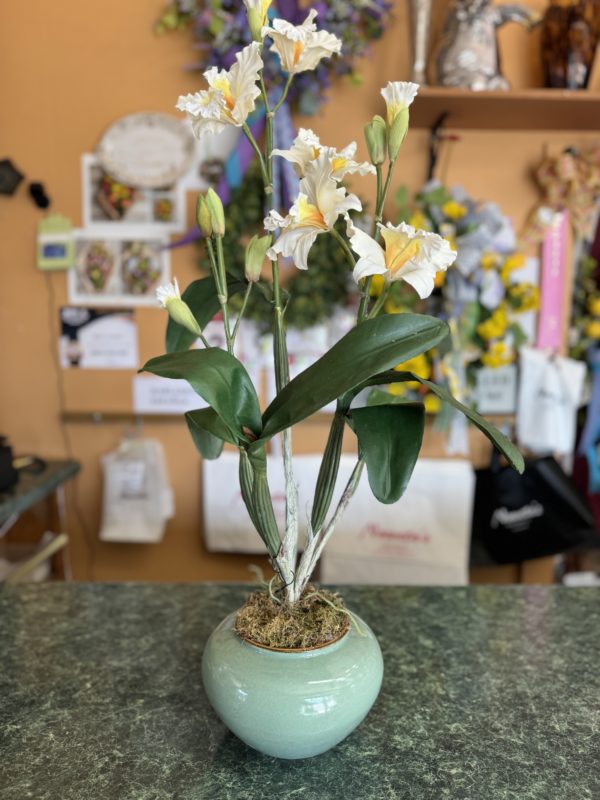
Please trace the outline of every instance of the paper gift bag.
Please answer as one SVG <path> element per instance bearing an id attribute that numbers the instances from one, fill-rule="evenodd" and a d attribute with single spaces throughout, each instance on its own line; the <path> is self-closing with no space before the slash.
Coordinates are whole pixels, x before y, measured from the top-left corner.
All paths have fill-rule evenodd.
<path id="1" fill-rule="evenodd" d="M 239 458 L 237 453 L 224 452 L 217 461 L 203 461 L 203 496 L 205 545 L 210 552 L 232 552 L 265 553 L 265 546 L 251 522 L 240 492 L 238 477 Z M 307 531 L 307 517 L 312 503 L 321 457 L 316 455 L 299 455 L 294 457 L 294 476 L 298 489 L 298 499 L 300 534 L 300 543 L 304 542 Z M 270 454 L 267 459 L 268 479 L 276 518 L 281 532 L 285 531 L 285 485 L 282 458 Z"/>
<path id="2" fill-rule="evenodd" d="M 573 451 L 575 442 L 576 413 L 582 398 L 586 369 L 585 363 L 522 346 L 520 353 L 521 369 L 517 415 L 517 436 L 519 444 L 537 454 L 568 454 Z"/>
<path id="3" fill-rule="evenodd" d="M 468 556 L 474 485 L 474 475 L 470 461 L 420 459 L 417 463 L 408 487 L 400 501 L 391 505 L 379 504 L 372 495 L 365 474 L 355 496 L 327 545 L 321 564 L 321 578 L 324 583 L 463 585 L 468 581 Z M 342 460 L 345 476 L 349 475 L 355 459 L 344 455 Z"/>
<path id="4" fill-rule="evenodd" d="M 101 540 L 115 542 L 154 543 L 163 539 L 166 521 L 174 516 L 174 498 L 168 477 L 162 445 L 157 440 L 141 438 L 122 441 L 117 450 L 103 456 L 101 460 L 104 480 L 103 495 L 102 522 L 99 536 Z"/>

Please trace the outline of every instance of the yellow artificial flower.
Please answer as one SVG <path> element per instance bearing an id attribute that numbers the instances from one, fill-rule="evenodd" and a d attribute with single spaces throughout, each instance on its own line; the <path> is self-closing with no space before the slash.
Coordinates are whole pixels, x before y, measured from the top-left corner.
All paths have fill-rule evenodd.
<path id="1" fill-rule="evenodd" d="M 481 361 L 486 367 L 497 368 L 513 363 L 515 359 L 515 355 L 513 350 L 507 346 L 505 342 L 493 342 L 488 351 L 481 356 Z"/>
<path id="2" fill-rule="evenodd" d="M 400 372 L 404 371 L 411 372 L 421 378 L 428 379 L 431 375 L 431 365 L 427 356 L 423 353 L 418 355 L 396 366 L 394 369 Z"/>
<path id="3" fill-rule="evenodd" d="M 595 316 L 600 316 L 600 296 L 596 296 L 594 297 L 590 297 L 587 302 L 587 306 L 590 313 Z"/>
<path id="4" fill-rule="evenodd" d="M 425 408 L 425 412 L 428 414 L 438 414 L 440 411 L 442 406 L 442 402 L 438 396 L 432 393 L 428 393 L 423 400 Z"/>
<path id="5" fill-rule="evenodd" d="M 441 288 L 445 284 L 446 278 L 446 271 L 440 271 L 436 273 L 434 281 L 434 288 Z"/>
<path id="6" fill-rule="evenodd" d="M 539 309 L 539 288 L 531 283 L 518 283 L 510 286 L 508 290 L 509 295 L 514 304 L 514 309 L 517 313 L 521 313 L 529 311 L 534 311 Z"/>
<path id="7" fill-rule="evenodd" d="M 592 320 L 586 325 L 585 331 L 585 335 L 593 339 L 600 339 L 600 320 Z"/>
<path id="8" fill-rule="evenodd" d="M 483 270 L 490 270 L 495 269 L 499 266 L 500 260 L 500 256 L 497 252 L 491 251 L 487 251 L 482 254 L 481 258 L 480 265 Z"/>
<path id="9" fill-rule="evenodd" d="M 503 282 L 507 287 L 510 284 L 512 272 L 523 267 L 525 263 L 525 258 L 523 254 L 515 253 L 505 259 L 501 269 L 500 275 Z"/>
<path id="10" fill-rule="evenodd" d="M 384 311 L 389 314 L 394 314 L 403 313 L 410 310 L 405 306 L 407 305 L 401 303 L 397 303 L 391 296 L 384 302 Z M 377 278 L 381 278 L 384 276 L 375 275 L 373 279 Z"/>
<path id="11" fill-rule="evenodd" d="M 395 383 L 389 384 L 388 389 L 389 393 L 396 396 L 403 396 L 407 393 L 409 386 L 408 382 L 400 383 Z"/>
<path id="12" fill-rule="evenodd" d="M 489 318 L 477 326 L 477 334 L 484 340 L 488 341 L 494 339 L 498 339 L 504 336 L 508 327 L 509 322 L 507 310 L 505 304 L 501 304 L 492 314 Z"/>
<path id="13" fill-rule="evenodd" d="M 409 220 L 409 224 L 415 228 L 425 230 L 431 230 L 431 225 L 429 220 L 422 211 L 418 210 L 411 215 Z"/>
<path id="14" fill-rule="evenodd" d="M 468 212 L 467 207 L 460 203 L 454 200 L 450 200 L 442 205 L 442 211 L 447 218 L 457 221 L 463 218 Z"/>
<path id="15" fill-rule="evenodd" d="M 374 297 L 378 297 L 384 289 L 385 285 L 385 280 L 383 275 L 373 275 L 370 288 L 370 296 Z"/>

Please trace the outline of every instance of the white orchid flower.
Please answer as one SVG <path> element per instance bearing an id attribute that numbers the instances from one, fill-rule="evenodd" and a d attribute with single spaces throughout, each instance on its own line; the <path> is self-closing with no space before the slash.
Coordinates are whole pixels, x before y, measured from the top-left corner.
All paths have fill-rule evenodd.
<path id="1" fill-rule="evenodd" d="M 229 71 L 212 68 L 203 73 L 210 87 L 197 93 L 180 96 L 176 105 L 177 109 L 185 112 L 191 120 L 194 133 L 199 140 L 204 133 L 219 133 L 230 124 L 240 128 L 255 107 L 255 101 L 261 92 L 257 84 L 263 63 L 260 53 L 260 45 L 255 41 L 236 54 L 236 62 Z"/>
<path id="2" fill-rule="evenodd" d="M 269 36 L 273 41 L 272 49 L 279 55 L 283 70 L 290 74 L 295 74 L 309 70 L 314 70 L 322 59 L 341 52 L 342 41 L 334 35 L 322 30 L 318 31 L 313 21 L 317 15 L 317 11 L 312 9 L 303 23 L 297 26 L 279 18 L 274 19 L 271 27 L 263 27 L 262 36 Z"/>
<path id="3" fill-rule="evenodd" d="M 447 269 L 456 259 L 457 253 L 451 249 L 449 242 L 437 234 L 420 230 L 402 222 L 397 227 L 388 222 L 387 226 L 379 225 L 385 247 L 383 247 L 369 235 L 353 226 L 349 226 L 349 231 L 351 247 L 360 257 L 356 264 L 353 275 L 357 283 L 364 278 L 371 275 L 382 275 L 387 283 L 404 280 L 414 288 L 421 299 L 428 297 L 433 290 L 436 272 Z"/>
<path id="4" fill-rule="evenodd" d="M 265 227 L 269 231 L 281 230 L 279 238 L 267 252 L 267 257 L 276 261 L 278 254 L 292 258 L 298 269 L 308 269 L 308 254 L 317 236 L 322 233 L 331 231 L 340 215 L 347 219 L 349 210 L 362 211 L 360 200 L 354 194 L 347 194 L 345 188 L 338 185 L 332 174 L 332 165 L 325 152 L 307 166 L 306 173 L 300 184 L 300 192 L 296 201 L 285 218 L 275 211 L 271 211 L 264 221 Z"/>
<path id="5" fill-rule="evenodd" d="M 273 149 L 273 155 L 277 155 L 292 163 L 299 177 L 304 177 L 308 165 L 318 158 L 322 152 L 326 152 L 332 166 L 332 176 L 337 180 L 341 180 L 345 175 L 357 173 L 363 175 L 375 173 L 375 167 L 367 162 L 359 163 L 353 160 L 357 149 L 356 142 L 352 142 L 339 152 L 333 148 L 321 146 L 319 137 L 310 129 L 300 128 L 298 133 L 289 150 Z"/>
<path id="6" fill-rule="evenodd" d="M 408 108 L 414 100 L 420 87 L 416 83 L 400 81 L 395 82 L 388 82 L 387 86 L 381 89 L 381 94 L 386 102 L 388 126 L 391 126 L 394 120 L 401 111 Z"/>

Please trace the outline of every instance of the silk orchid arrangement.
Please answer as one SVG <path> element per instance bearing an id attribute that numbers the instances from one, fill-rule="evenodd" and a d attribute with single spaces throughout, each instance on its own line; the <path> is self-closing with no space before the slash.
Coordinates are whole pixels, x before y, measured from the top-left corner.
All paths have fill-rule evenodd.
<path id="1" fill-rule="evenodd" d="M 247 244 L 245 274 L 234 274 L 225 261 L 222 242 L 226 227 L 223 205 L 214 189 L 198 197 L 197 219 L 207 245 L 212 275 L 193 282 L 181 296 L 177 282 L 158 291 L 159 300 L 169 313 L 166 342 L 167 354 L 150 360 L 142 369 L 163 377 L 187 380 L 209 407 L 187 412 L 186 419 L 194 441 L 203 458 L 218 458 L 226 442 L 239 450 L 239 478 L 241 493 L 251 519 L 270 556 L 282 596 L 291 605 L 299 600 L 326 544 L 356 490 L 365 466 L 373 495 L 383 503 L 395 503 L 404 492 L 417 459 L 424 431 L 424 408 L 422 402 L 359 406 L 358 394 L 366 387 L 418 380 L 445 401 L 459 409 L 491 439 L 517 469 L 523 470 L 523 458 L 513 445 L 481 416 L 459 403 L 441 387 L 410 372 L 395 372 L 394 367 L 435 347 L 448 334 L 447 323 L 429 316 L 409 313 L 385 314 L 385 301 L 394 282 L 404 281 L 423 298 L 432 293 L 436 272 L 447 270 L 457 255 L 441 236 L 404 224 L 383 223 L 384 206 L 397 159 L 409 125 L 409 108 L 419 88 L 415 83 L 391 82 L 381 91 L 387 108 L 386 119 L 377 115 L 364 127 L 369 163 L 356 163 L 354 143 L 340 151 L 322 144 L 314 132 L 302 129 L 287 150 L 273 148 L 273 133 L 278 111 L 297 73 L 316 68 L 321 61 L 339 54 L 341 44 L 334 34 L 316 30 L 314 9 L 299 26 L 278 18 L 266 25 L 265 3 L 244 0 L 254 41 L 242 49 L 229 71 L 212 68 L 204 72 L 208 88 L 179 99 L 177 107 L 187 114 L 197 137 L 229 125 L 240 127 L 258 158 L 267 198 L 273 198 L 273 160 L 280 157 L 291 161 L 300 177 L 299 194 L 289 210 L 269 208 L 263 227 Z M 308 269 L 307 256 L 318 236 L 335 237 L 360 290 L 356 326 L 311 366 L 290 381 L 285 329 L 286 291 L 280 284 L 279 258 L 291 259 L 298 269 Z M 243 364 L 235 356 L 235 342 L 249 295 L 260 291 L 271 303 L 274 320 L 273 351 L 277 396 L 262 413 L 258 394 Z M 292 427 L 333 401 L 337 402 L 317 479 L 306 541 L 299 557 L 299 507 L 292 460 Z M 285 531 L 278 530 L 267 477 L 267 444 L 277 435 L 281 436 L 286 488 Z M 347 174 L 376 175 L 375 226 L 370 234 L 356 227 L 350 214 L 361 210 L 360 200 L 343 183 Z M 264 84 L 262 53 L 265 38 L 270 38 L 280 58 L 286 86 L 280 100 L 272 106 Z M 346 425 L 357 435 L 357 465 L 332 512 L 332 504 Z M 266 107 L 265 143 L 256 142 L 246 121 L 258 101 Z M 203 334 L 203 328 L 221 310 L 226 348 L 210 347 Z M 229 313 L 228 300 L 236 293 L 244 297 L 235 322 Z M 385 289 L 373 300 L 369 289 L 374 275 L 382 276 Z M 270 262 L 271 280 L 261 279 L 265 262 Z M 341 218 L 345 223 L 346 235 L 334 226 Z M 203 346 L 189 349 L 199 339 Z"/>

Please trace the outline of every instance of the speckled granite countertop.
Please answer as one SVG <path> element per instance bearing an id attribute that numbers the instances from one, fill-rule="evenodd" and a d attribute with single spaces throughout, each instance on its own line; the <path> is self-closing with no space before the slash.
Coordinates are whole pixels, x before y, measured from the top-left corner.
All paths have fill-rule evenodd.
<path id="1" fill-rule="evenodd" d="M 0 588 L 0 795 L 3 800 L 253 800 L 271 797 L 307 800 L 571 800 L 600 799 L 600 591 L 551 587 L 389 588 L 344 588 L 345 599 L 374 629 L 383 648 L 386 671 L 382 692 L 368 719 L 346 740 L 324 756 L 300 762 L 280 762 L 250 750 L 226 730 L 207 705 L 201 685 L 200 664 L 203 646 L 214 624 L 244 601 L 246 587 L 213 585 L 60 584 Z"/>

